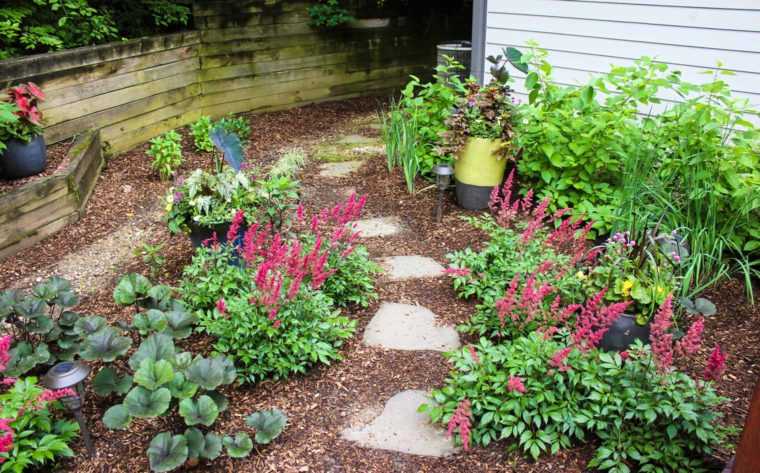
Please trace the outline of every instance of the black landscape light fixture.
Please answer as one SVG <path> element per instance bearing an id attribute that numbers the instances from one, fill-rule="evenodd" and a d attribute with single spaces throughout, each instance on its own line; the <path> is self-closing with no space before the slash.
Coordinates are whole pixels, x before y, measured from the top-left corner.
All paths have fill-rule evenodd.
<path id="1" fill-rule="evenodd" d="M 436 214 L 436 223 L 440 223 L 442 216 L 443 198 L 445 190 L 447 189 L 450 183 L 451 177 L 453 175 L 454 171 L 453 167 L 448 164 L 438 164 L 433 167 L 432 171 L 436 177 L 436 185 L 438 189 L 438 200 Z"/>
<path id="2" fill-rule="evenodd" d="M 69 410 L 73 412 L 79 424 L 81 433 L 87 449 L 88 455 L 92 456 L 93 452 L 93 448 L 91 436 L 86 424 L 82 411 L 85 395 L 84 381 L 90 372 L 89 367 L 84 363 L 73 361 L 65 361 L 56 364 L 48 371 L 41 381 L 42 386 L 51 390 L 70 389 L 77 393 L 77 396 L 67 396 L 59 399 Z"/>

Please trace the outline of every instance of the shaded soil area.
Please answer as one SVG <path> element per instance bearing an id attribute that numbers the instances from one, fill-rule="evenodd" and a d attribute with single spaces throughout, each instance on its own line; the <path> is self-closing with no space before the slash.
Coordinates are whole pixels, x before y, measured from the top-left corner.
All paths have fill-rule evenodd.
<path id="1" fill-rule="evenodd" d="M 361 345 L 361 333 L 382 301 L 424 305 L 436 313 L 441 324 L 460 324 L 475 310 L 472 303 L 457 299 L 446 277 L 393 282 L 381 275 L 376 283 L 380 299 L 366 309 L 353 307 L 346 312 L 359 323 L 356 335 L 343 346 L 344 361 L 314 368 L 308 374 L 281 381 L 241 386 L 228 386 L 222 391 L 230 397 L 230 405 L 213 427 L 214 432 L 250 431 L 243 422 L 252 411 L 275 407 L 289 414 L 287 429 L 272 445 L 258 446 L 246 460 L 223 457 L 186 471 L 211 472 L 377 472 L 382 473 L 453 472 L 584 472 L 593 450 L 590 445 L 581 445 L 531 462 L 518 453 L 507 453 L 504 442 L 441 459 L 360 448 L 340 438 L 342 428 L 372 420 L 390 397 L 402 390 L 439 388 L 451 367 L 440 353 L 392 351 Z M 304 201 L 309 212 L 340 200 L 342 188 L 353 188 L 360 194 L 369 194 L 365 217 L 398 216 L 406 227 L 402 233 L 386 238 L 371 238 L 364 241 L 374 258 L 415 254 L 429 256 L 446 265 L 445 254 L 468 246 L 478 247 L 484 236 L 459 217 L 478 214 L 458 208 L 450 192 L 445 197 L 443 222 L 435 224 L 436 190 L 430 189 L 413 196 L 406 192 L 401 171 L 388 173 L 383 155 L 370 156 L 360 169 L 348 178 L 328 179 L 317 176 L 319 162 L 311 161 L 298 176 L 310 192 Z M 161 253 L 168 259 L 158 276 L 161 282 L 176 285 L 193 252 L 185 235 L 170 236 L 161 221 L 139 220 L 161 197 L 170 183 L 159 181 L 150 168 L 150 159 L 141 147 L 112 159 L 100 180 L 83 219 L 62 232 L 0 264 L 0 279 L 7 288 L 15 280 L 46 266 L 79 247 L 101 238 L 119 226 L 132 223 L 161 227 L 157 238 L 168 243 Z M 719 306 L 719 314 L 706 320 L 706 345 L 692 368 L 698 372 L 715 342 L 729 353 L 729 365 L 720 386 L 730 401 L 722 408 L 728 425 L 741 426 L 760 367 L 760 311 L 745 303 L 741 286 L 730 281 L 708 294 Z M 316 105 L 288 111 L 249 116 L 253 130 L 248 156 L 256 164 L 271 163 L 285 148 L 308 145 L 311 140 L 342 137 L 357 121 L 370 119 L 377 103 L 375 98 Z M 168 430 L 183 431 L 180 417 L 136 420 L 127 431 L 108 431 L 100 421 L 104 411 L 118 400 L 89 396 L 84 410 L 94 435 L 96 455 L 89 459 L 81 443 L 75 446 L 76 457 L 63 465 L 66 472 L 149 472 L 146 450 L 155 433 Z M 132 319 L 132 311 L 116 307 L 111 299 L 115 281 L 85 298 L 76 310 L 81 313 L 103 315 L 112 321 Z M 210 340 L 202 335 L 194 335 L 179 344 L 197 353 L 207 353 Z M 114 276 L 134 271 L 148 275 L 148 267 L 137 257 L 120 266 Z M 189 151 L 183 172 L 208 163 L 208 157 Z M 183 131 L 185 151 L 192 149 L 192 141 Z M 727 459 L 729 452 L 718 452 L 716 464 Z M 364 126 L 361 133 L 371 136 L 378 131 Z M 418 190 L 430 184 L 419 180 Z"/>
<path id="2" fill-rule="evenodd" d="M 21 187 L 32 182 L 52 175 L 57 171 L 64 160 L 71 146 L 73 139 L 47 147 L 47 160 L 45 168 L 41 173 L 23 178 L 10 180 L 0 176 L 0 195 Z"/>

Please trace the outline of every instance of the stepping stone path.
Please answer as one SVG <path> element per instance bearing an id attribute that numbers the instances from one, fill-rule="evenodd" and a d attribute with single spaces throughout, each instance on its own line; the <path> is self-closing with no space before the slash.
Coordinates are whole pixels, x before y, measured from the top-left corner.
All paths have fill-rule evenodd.
<path id="1" fill-rule="evenodd" d="M 456 453 L 459 449 L 454 446 L 451 439 L 447 439 L 441 430 L 432 426 L 426 414 L 417 412 L 418 407 L 422 404 L 430 402 L 425 391 L 409 390 L 397 393 L 389 399 L 380 416 L 364 427 L 357 427 L 345 429 L 341 433 L 343 438 L 355 442 L 363 447 L 394 451 L 403 453 L 428 456 L 443 457 Z"/>
<path id="2" fill-rule="evenodd" d="M 362 161 L 354 160 L 355 161 L 332 162 L 323 164 L 319 166 L 319 176 L 330 178 L 339 178 L 346 177 L 360 168 L 363 163 Z"/>
<path id="3" fill-rule="evenodd" d="M 358 220 L 355 225 L 355 229 L 361 232 L 360 237 L 363 238 L 382 237 L 389 236 L 399 233 L 402 229 L 402 225 L 400 219 L 396 217 L 380 217 L 378 218 L 371 218 Z"/>
<path id="4" fill-rule="evenodd" d="M 386 271 L 390 279 L 395 280 L 402 280 L 416 278 L 437 277 L 443 275 L 444 267 L 431 258 L 427 257 L 413 255 L 411 256 L 398 256 L 386 258 L 382 260 L 381 264 Z"/>
<path id="5" fill-rule="evenodd" d="M 338 141 L 338 143 L 345 144 L 356 144 L 371 143 L 376 141 L 376 139 L 370 138 L 364 136 L 352 134 L 353 135 L 348 135 Z"/>
<path id="6" fill-rule="evenodd" d="M 364 333 L 363 340 L 365 345 L 400 350 L 424 350 L 447 351 L 460 347 L 458 334 L 453 327 L 441 327 L 436 325 L 436 315 L 427 308 L 413 305 L 384 302 L 367 326 Z"/>

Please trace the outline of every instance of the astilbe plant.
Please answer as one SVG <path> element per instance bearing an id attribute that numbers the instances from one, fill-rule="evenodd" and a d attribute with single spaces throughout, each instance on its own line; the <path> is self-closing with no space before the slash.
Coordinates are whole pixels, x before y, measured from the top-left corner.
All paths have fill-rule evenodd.
<path id="1" fill-rule="evenodd" d="M 504 298 L 505 290 L 532 277 L 532 287 L 527 288 L 529 293 L 534 289 L 542 292 L 542 297 L 550 293 L 553 297 L 560 296 L 567 300 L 579 299 L 581 281 L 567 269 L 594 256 L 593 252 L 587 253 L 585 240 L 594 222 L 584 223 L 581 218 L 564 217 L 570 209 L 561 209 L 551 215 L 547 213 L 549 201 L 545 200 L 536 204 L 530 191 L 522 198 L 513 195 L 512 188 L 515 176 L 512 170 L 503 186 L 494 186 L 489 205 L 490 213 L 479 218 L 469 220 L 478 228 L 488 233 L 489 238 L 481 252 L 465 249 L 446 256 L 453 263 L 445 272 L 452 277 L 454 286 L 460 296 L 464 298 L 474 297 L 479 301 L 478 316 L 471 319 L 468 325 L 468 332 L 491 336 L 495 333 L 501 333 L 502 326 L 493 326 L 493 311 L 496 301 Z M 536 294 L 525 294 L 535 300 L 542 299 Z"/>
<path id="2" fill-rule="evenodd" d="M 224 255 L 234 251 L 240 259 L 240 271 L 234 272 L 249 279 L 239 279 L 239 286 L 217 302 L 216 310 L 200 310 L 202 329 L 218 339 L 213 345 L 218 352 L 230 354 L 239 362 L 240 380 L 252 382 L 266 377 L 281 378 L 296 372 L 305 372 L 308 367 L 317 362 L 327 363 L 341 357 L 338 349 L 344 339 L 353 333 L 356 323 L 342 316 L 333 307 L 333 298 L 344 297 L 353 290 L 345 285 L 346 280 L 359 274 L 368 274 L 368 268 L 356 267 L 356 263 L 366 262 L 365 256 L 353 262 L 351 256 L 362 249 L 355 244 L 358 236 L 353 223 L 359 216 L 367 199 L 352 197 L 309 218 L 301 205 L 297 206 L 292 227 L 273 234 L 269 225 L 254 223 L 245 232 L 240 246 L 210 244 L 208 251 Z M 245 216 L 240 211 L 232 222 L 230 232 L 235 235 Z M 366 298 L 366 286 L 352 291 Z M 191 293 L 193 282 L 189 280 L 185 292 Z"/>
<path id="3" fill-rule="evenodd" d="M 68 444 L 75 438 L 78 426 L 75 422 L 62 420 L 52 422 L 51 410 L 58 405 L 57 401 L 65 397 L 78 396 L 72 389 L 49 390 L 39 387 L 34 376 L 20 379 L 4 377 L 0 380 L 0 384 L 6 391 L 0 395 L 0 471 L 21 471 L 30 466 L 41 466 L 52 462 L 57 457 L 62 456 L 69 457 L 74 455 Z M 13 355 L 9 351 L 11 347 L 11 334 L 0 338 L 0 371 L 4 371 Z"/>

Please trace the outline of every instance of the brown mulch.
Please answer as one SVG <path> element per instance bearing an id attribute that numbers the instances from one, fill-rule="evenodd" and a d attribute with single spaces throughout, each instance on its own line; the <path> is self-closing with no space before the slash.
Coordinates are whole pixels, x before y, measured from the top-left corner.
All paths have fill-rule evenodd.
<path id="1" fill-rule="evenodd" d="M 0 195 L 39 179 L 53 175 L 57 171 L 64 160 L 71 146 L 73 140 L 56 144 L 47 148 L 47 160 L 45 168 L 41 173 L 23 178 L 10 180 L 0 176 Z"/>
<path id="2" fill-rule="evenodd" d="M 225 456 L 187 471 L 208 472 L 443 472 L 546 472 L 583 472 L 593 451 L 589 445 L 574 447 L 532 462 L 517 453 L 507 453 L 503 442 L 443 459 L 407 455 L 358 447 L 339 438 L 342 428 L 367 422 L 376 416 L 390 397 L 401 390 L 439 388 L 450 368 L 440 353 L 391 351 L 362 346 L 360 334 L 379 306 L 379 300 L 366 309 L 352 308 L 346 312 L 358 322 L 357 334 L 344 345 L 344 361 L 314 368 L 308 374 L 277 382 L 231 387 L 223 390 L 230 398 L 230 406 L 213 427 L 215 433 L 248 430 L 243 421 L 254 410 L 276 407 L 289 414 L 287 429 L 272 445 L 260 446 L 246 459 L 231 459 Z M 299 174 L 303 184 L 316 195 L 305 199 L 309 212 L 335 199 L 338 188 L 351 187 L 369 195 L 365 217 L 397 215 L 405 225 L 405 232 L 391 237 L 369 239 L 364 242 L 375 259 L 393 255 L 427 255 L 445 265 L 445 253 L 482 243 L 484 237 L 459 217 L 479 213 L 460 210 L 449 192 L 446 196 L 442 223 L 433 222 L 437 193 L 432 188 L 413 196 L 406 192 L 400 171 L 388 174 L 383 157 L 373 156 L 350 178 L 324 180 L 316 175 L 318 163 L 312 162 Z M 149 208 L 168 186 L 153 175 L 143 146 L 112 159 L 100 180 L 84 218 L 62 232 L 0 264 L 0 277 L 4 284 L 48 264 L 76 248 L 94 241 L 130 220 L 128 216 Z M 744 303 L 741 286 L 731 281 L 708 294 L 719 306 L 719 314 L 706 320 L 706 348 L 698 355 L 694 370 L 699 370 L 713 344 L 719 341 L 730 362 L 720 390 L 732 400 L 723 407 L 726 425 L 742 425 L 760 364 L 760 311 Z M 350 120 L 375 110 L 375 98 L 315 105 L 289 111 L 249 116 L 253 130 L 249 160 L 259 164 L 271 162 L 282 150 L 317 138 L 341 136 Z M 82 444 L 75 445 L 76 457 L 63 466 L 72 473 L 149 471 L 145 450 L 155 433 L 179 426 L 177 417 L 135 421 L 127 431 L 108 431 L 99 420 L 105 410 L 117 400 L 89 396 L 84 411 L 94 435 L 96 455 L 88 459 Z M 460 324 L 474 310 L 471 304 L 456 298 L 446 277 L 395 283 L 380 275 L 376 286 L 382 300 L 424 305 L 438 314 L 443 324 Z M 170 237 L 163 232 L 167 244 L 162 253 L 168 260 L 160 275 L 161 282 L 176 284 L 192 253 L 184 235 Z M 85 298 L 77 309 L 80 313 L 99 314 L 113 320 L 128 320 L 132 314 L 113 305 L 113 284 Z M 209 339 L 195 334 L 180 345 L 195 352 L 208 352 Z M 135 271 L 147 274 L 148 268 L 137 258 L 119 268 L 119 274 Z M 184 172 L 209 159 L 189 152 Z M 185 133 L 184 150 L 192 149 L 192 143 Z M 718 457 L 725 461 L 729 452 L 719 452 Z M 418 190 L 429 185 L 420 179 Z M 133 186 L 128 194 L 123 191 L 125 185 Z"/>

